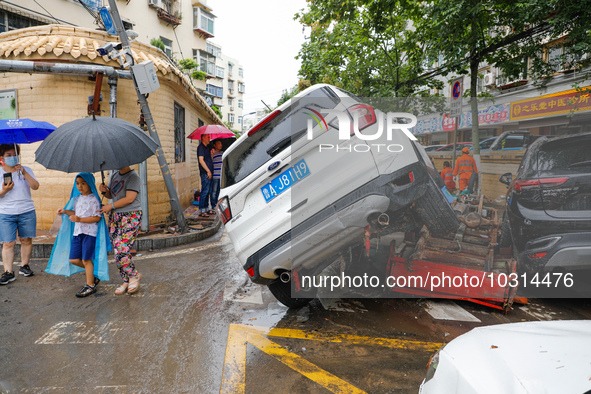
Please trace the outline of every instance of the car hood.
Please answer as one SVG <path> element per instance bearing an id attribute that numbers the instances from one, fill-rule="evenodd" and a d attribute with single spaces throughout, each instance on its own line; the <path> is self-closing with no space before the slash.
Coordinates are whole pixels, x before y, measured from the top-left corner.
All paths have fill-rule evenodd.
<path id="1" fill-rule="evenodd" d="M 559 392 L 584 393 L 591 389 L 591 321 L 549 321 L 506 324 L 476 328 L 452 341 L 441 350 L 439 367 L 448 362 L 453 368 L 437 368 L 436 375 L 440 392 L 517 393 L 554 393 Z M 469 390 L 456 391 L 460 386 Z"/>

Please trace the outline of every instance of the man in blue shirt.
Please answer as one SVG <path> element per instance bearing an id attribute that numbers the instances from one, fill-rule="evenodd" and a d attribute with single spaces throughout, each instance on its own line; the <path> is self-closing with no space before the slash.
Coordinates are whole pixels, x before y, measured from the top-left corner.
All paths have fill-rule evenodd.
<path id="1" fill-rule="evenodd" d="M 199 203 L 200 213 L 199 217 L 209 217 L 208 213 L 213 214 L 213 210 L 208 212 L 208 208 L 211 188 L 211 182 L 213 174 L 213 163 L 210 150 L 208 146 L 210 141 L 210 135 L 206 134 L 201 134 L 201 142 L 197 150 L 199 164 L 201 183 L 201 191 Z"/>

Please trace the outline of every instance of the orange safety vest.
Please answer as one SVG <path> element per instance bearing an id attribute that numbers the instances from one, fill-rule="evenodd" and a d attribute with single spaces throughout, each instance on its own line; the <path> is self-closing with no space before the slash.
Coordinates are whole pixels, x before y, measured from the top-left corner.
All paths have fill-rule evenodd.
<path id="1" fill-rule="evenodd" d="M 453 171 L 451 168 L 447 167 L 442 170 L 441 175 L 448 189 L 453 188 L 451 189 L 455 188 L 455 183 L 453 177 Z"/>
<path id="2" fill-rule="evenodd" d="M 460 174 L 465 173 L 469 174 L 473 172 L 479 173 L 478 172 L 475 161 L 472 157 L 465 153 L 456 160 L 456 165 L 454 171 L 454 176 Z"/>

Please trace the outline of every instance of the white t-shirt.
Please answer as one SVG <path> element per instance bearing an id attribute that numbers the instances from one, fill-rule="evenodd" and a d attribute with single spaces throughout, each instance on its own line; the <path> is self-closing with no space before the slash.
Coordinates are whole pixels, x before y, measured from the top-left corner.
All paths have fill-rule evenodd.
<path id="1" fill-rule="evenodd" d="M 74 204 L 74 209 L 75 215 L 82 218 L 85 217 L 100 217 L 101 213 L 98 212 L 100 208 L 100 203 L 96 196 L 92 193 L 88 195 L 78 195 Z M 94 223 L 89 223 L 75 222 L 73 235 L 76 236 L 81 234 L 85 234 L 96 237 L 98 232 L 98 222 Z"/>
<path id="2" fill-rule="evenodd" d="M 12 180 L 14 183 L 14 187 L 4 195 L 0 197 L 0 214 L 13 215 L 22 214 L 36 209 L 31 198 L 31 190 L 29 185 L 23 175 L 19 175 L 16 171 L 12 173 Z M 6 172 L 3 167 L 0 166 L 0 181 L 3 185 L 3 177 Z M 36 181 L 36 178 L 29 167 L 23 166 L 26 172 L 32 176 Z"/>

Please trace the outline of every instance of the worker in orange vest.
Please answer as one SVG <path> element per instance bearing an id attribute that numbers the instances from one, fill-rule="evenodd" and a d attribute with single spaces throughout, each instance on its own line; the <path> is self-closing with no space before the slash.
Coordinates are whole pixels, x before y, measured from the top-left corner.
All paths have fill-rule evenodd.
<path id="1" fill-rule="evenodd" d="M 466 189 L 469 183 L 470 178 L 473 173 L 478 173 L 478 172 L 475 160 L 469 155 L 469 148 L 467 147 L 462 148 L 463 155 L 456 159 L 456 163 L 453 174 L 455 176 L 459 176 L 459 188 L 461 192 Z"/>
<path id="2" fill-rule="evenodd" d="M 441 172 L 441 176 L 443 179 L 448 190 L 451 191 L 455 190 L 456 186 L 454 179 L 453 170 L 449 161 L 445 161 L 443 164 L 444 168 Z"/>

